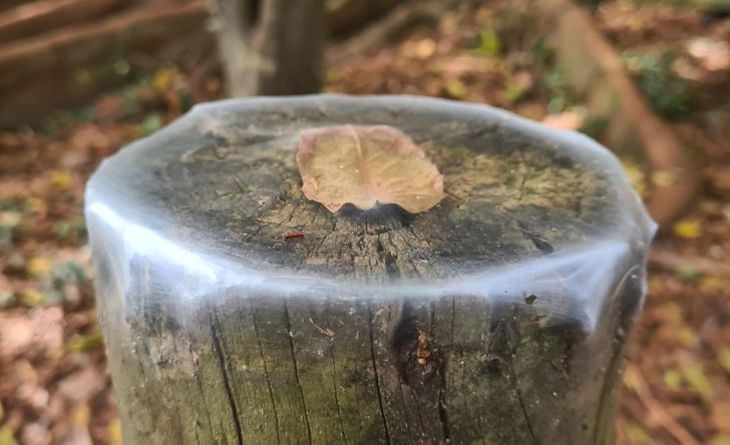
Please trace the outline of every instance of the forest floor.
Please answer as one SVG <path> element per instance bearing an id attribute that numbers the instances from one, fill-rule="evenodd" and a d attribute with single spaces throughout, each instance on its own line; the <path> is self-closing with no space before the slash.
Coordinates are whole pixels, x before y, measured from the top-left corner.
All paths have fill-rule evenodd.
<path id="1" fill-rule="evenodd" d="M 118 444 L 120 433 L 99 330 L 96 322 L 89 255 L 82 214 L 83 185 L 100 161 L 127 143 L 157 130 L 184 112 L 192 103 L 222 97 L 222 87 L 217 75 L 165 66 L 112 94 L 99 97 L 92 106 L 50 118 L 44 126 L 0 133 L 0 409 L 0 444 Z M 622 53 L 625 61 L 656 112 L 668 120 L 699 167 L 703 188 L 685 217 L 661 233 L 652 253 L 647 301 L 639 325 L 631 338 L 617 427 L 619 445 L 668 444 L 730 445 L 730 127 L 730 19 L 709 18 L 697 12 L 652 5 L 637 6 L 608 0 L 595 13 L 597 24 Z M 553 126 L 590 132 L 581 105 L 549 58 L 536 53 L 528 27 L 507 1 L 494 1 L 478 9 L 448 12 L 434 25 L 409 29 L 398 41 L 378 46 L 328 68 L 327 91 L 354 93 L 397 93 L 420 94 L 492 104 Z M 648 180 L 639 166 L 626 159 L 626 170 L 644 194 Z"/>

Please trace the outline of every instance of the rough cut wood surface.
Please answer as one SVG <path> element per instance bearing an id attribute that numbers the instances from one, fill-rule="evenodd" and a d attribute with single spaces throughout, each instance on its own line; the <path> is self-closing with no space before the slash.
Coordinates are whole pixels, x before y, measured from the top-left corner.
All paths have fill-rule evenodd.
<path id="1" fill-rule="evenodd" d="M 614 160 L 585 138 L 544 130 L 491 109 L 404 97 L 359 99 L 315 96 L 296 99 L 258 99 L 203 106 L 168 129 L 125 150 L 102 166 L 88 186 L 86 211 L 97 274 L 100 312 L 127 444 L 209 443 L 492 444 L 610 444 L 614 393 L 624 339 L 641 300 L 644 250 L 653 228 Z M 352 208 L 334 214 L 303 197 L 294 155 L 300 129 L 344 123 L 393 125 L 412 137 L 444 173 L 446 199 L 429 211 L 414 216 L 390 205 L 366 213 Z"/>

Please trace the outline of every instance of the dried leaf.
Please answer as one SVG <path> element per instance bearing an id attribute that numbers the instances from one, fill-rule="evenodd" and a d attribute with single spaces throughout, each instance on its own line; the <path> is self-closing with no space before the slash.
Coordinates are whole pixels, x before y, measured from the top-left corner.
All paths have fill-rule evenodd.
<path id="1" fill-rule="evenodd" d="M 721 348 L 718 354 L 718 360 L 721 366 L 729 373 L 730 373 L 730 347 L 725 347 Z"/>
<path id="2" fill-rule="evenodd" d="M 730 433 L 730 401 L 719 400 L 712 404 L 711 409 L 711 420 L 713 425 L 718 431 L 726 433 Z"/>
<path id="3" fill-rule="evenodd" d="M 682 381 L 682 376 L 680 372 L 673 369 L 665 371 L 663 379 L 665 384 L 668 388 L 672 390 L 676 390 L 680 389 Z"/>
<path id="4" fill-rule="evenodd" d="M 112 420 L 109 424 L 107 428 L 107 438 L 110 445 L 122 445 L 121 434 L 121 423 L 118 417 Z"/>
<path id="5" fill-rule="evenodd" d="M 705 401 L 710 402 L 712 401 L 714 394 L 714 390 L 712 384 L 704 372 L 700 365 L 692 365 L 685 369 L 683 373 L 684 378 L 691 388 L 701 395 Z"/>
<path id="6" fill-rule="evenodd" d="M 46 257 L 38 256 L 30 259 L 26 265 L 26 269 L 29 275 L 36 278 L 42 278 L 48 275 L 51 271 L 52 263 L 50 259 Z"/>
<path id="7" fill-rule="evenodd" d="M 349 203 L 363 210 L 374 208 L 377 204 L 396 204 L 411 213 L 423 212 L 435 206 L 443 197 L 443 178 L 434 164 L 427 159 L 424 151 L 407 136 L 395 128 L 384 126 L 353 126 L 347 125 L 304 130 L 301 134 L 297 161 L 303 184 L 302 191 L 307 198 L 321 203 L 334 214 L 345 204 Z"/>
<path id="8" fill-rule="evenodd" d="M 707 445 L 730 445 L 730 435 L 724 434 L 720 434 L 710 439 Z"/>
<path id="9" fill-rule="evenodd" d="M 700 60 L 705 68 L 711 71 L 718 71 L 730 68 L 730 45 L 725 41 L 702 37 L 690 41 L 687 48 L 689 53 L 696 58 Z"/>
<path id="10" fill-rule="evenodd" d="M 68 171 L 57 170 L 50 173 L 50 184 L 53 189 L 57 191 L 67 191 L 71 187 L 72 181 L 72 174 Z"/>
<path id="11" fill-rule="evenodd" d="M 449 96 L 456 99 L 462 99 L 466 96 L 467 92 L 466 87 L 462 81 L 458 79 L 454 79 L 449 81 L 446 86 L 446 90 Z"/>
<path id="12" fill-rule="evenodd" d="M 692 219 L 688 219 L 686 220 L 681 220 L 674 224 L 673 229 L 674 234 L 680 238 L 691 239 L 697 238 L 701 236 L 702 232 L 702 225 L 700 221 Z"/>
<path id="13" fill-rule="evenodd" d="M 655 442 L 652 440 L 651 435 L 643 426 L 637 423 L 632 423 L 627 426 L 627 430 L 626 432 L 631 444 L 640 445 L 653 445 Z"/>
<path id="14" fill-rule="evenodd" d="M 576 130 L 580 128 L 584 121 L 585 117 L 583 114 L 575 111 L 568 111 L 557 114 L 550 114 L 543 119 L 542 123 L 548 127 L 566 130 Z"/>
<path id="15" fill-rule="evenodd" d="M 88 401 L 105 389 L 106 383 L 105 376 L 94 367 L 88 366 L 62 379 L 58 385 L 60 394 L 65 398 L 75 403 L 83 403 Z"/>
<path id="16" fill-rule="evenodd" d="M 0 429 L 0 445 L 16 445 L 17 443 L 14 437 L 13 431 L 10 427 L 6 426 L 2 426 Z"/>
<path id="17" fill-rule="evenodd" d="M 480 44 L 478 50 L 481 54 L 488 56 L 494 56 L 498 54 L 501 50 L 502 44 L 500 37 L 494 28 L 489 27 L 483 30 L 480 34 Z"/>
<path id="18" fill-rule="evenodd" d="M 32 349 L 48 352 L 58 349 L 62 345 L 63 329 L 63 311 L 57 307 L 37 308 L 29 311 L 27 315 L 9 316 L 0 315 L 0 360 L 14 357 Z"/>
<path id="19" fill-rule="evenodd" d="M 154 88 L 160 91 L 166 90 L 179 78 L 180 74 L 175 68 L 163 67 L 155 71 L 152 81 Z"/>
<path id="20" fill-rule="evenodd" d="M 48 302 L 48 296 L 42 292 L 36 289 L 26 289 L 21 292 L 18 296 L 18 300 L 25 305 L 33 307 L 42 305 Z"/>

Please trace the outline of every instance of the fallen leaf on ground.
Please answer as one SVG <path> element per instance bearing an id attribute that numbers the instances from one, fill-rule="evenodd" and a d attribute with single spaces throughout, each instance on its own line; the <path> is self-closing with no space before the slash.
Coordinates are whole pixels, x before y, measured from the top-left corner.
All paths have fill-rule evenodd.
<path id="1" fill-rule="evenodd" d="M 71 418 L 71 427 L 69 432 L 62 442 L 62 445 L 92 445 L 92 440 L 89 431 L 90 410 L 87 404 L 81 404 L 73 409 L 70 416 Z"/>
<path id="2" fill-rule="evenodd" d="M 0 445 L 16 445 L 17 443 L 14 438 L 12 429 L 6 426 L 0 426 Z"/>
<path id="3" fill-rule="evenodd" d="M 115 418 L 109 423 L 107 431 L 108 441 L 110 445 L 122 445 L 121 434 L 121 423 L 119 418 Z"/>
<path id="4" fill-rule="evenodd" d="M 681 238 L 685 238 L 689 239 L 698 238 L 702 233 L 702 226 L 700 221 L 691 219 L 682 220 L 675 223 L 673 227 L 673 231 L 675 235 Z"/>
<path id="5" fill-rule="evenodd" d="M 683 376 L 691 388 L 701 395 L 706 402 L 711 402 L 714 394 L 714 390 L 712 385 L 701 366 L 697 365 L 692 365 L 683 370 Z"/>
<path id="6" fill-rule="evenodd" d="M 44 425 L 42 422 L 35 422 L 27 424 L 22 430 L 21 435 L 21 442 L 24 445 L 50 445 L 52 440 L 50 432 Z"/>
<path id="7" fill-rule="evenodd" d="M 42 278 L 48 275 L 50 272 L 52 264 L 51 260 L 48 258 L 38 256 L 40 257 L 34 257 L 29 260 L 26 267 L 28 274 L 36 278 Z"/>
<path id="8" fill-rule="evenodd" d="M 721 366 L 729 373 L 730 373 L 730 347 L 723 347 L 720 351 L 718 355 L 718 360 Z"/>
<path id="9" fill-rule="evenodd" d="M 583 125 L 584 117 L 581 113 L 569 111 L 558 114 L 552 114 L 547 116 L 543 119 L 542 123 L 548 127 L 566 130 L 577 130 Z"/>
<path id="10" fill-rule="evenodd" d="M 727 42 L 708 38 L 702 37 L 691 40 L 688 45 L 688 50 L 690 54 L 700 60 L 705 68 L 711 71 L 722 70 L 730 68 L 730 46 Z"/>
<path id="11" fill-rule="evenodd" d="M 89 401 L 93 397 L 104 389 L 106 385 L 105 376 L 92 366 L 86 366 L 81 370 L 63 379 L 59 384 L 59 391 L 65 398 L 76 403 L 81 403 Z"/>
<path id="12" fill-rule="evenodd" d="M 57 307 L 34 308 L 27 315 L 7 316 L 0 313 L 0 358 L 10 358 L 24 353 L 29 350 L 45 352 L 56 350 L 61 347 L 63 334 L 62 329 L 63 313 L 61 309 Z"/>
<path id="13" fill-rule="evenodd" d="M 711 417 L 714 427 L 719 431 L 726 433 L 730 433 L 730 402 L 726 401 L 718 401 L 712 405 L 712 413 Z"/>
<path id="14" fill-rule="evenodd" d="M 709 441 L 707 445 L 730 445 L 730 435 L 726 434 L 721 434 L 723 435 L 718 435 L 714 437 Z"/>
<path id="15" fill-rule="evenodd" d="M 67 191 L 70 187 L 72 183 L 72 177 L 70 172 L 57 170 L 50 173 L 50 183 L 52 188 L 57 191 Z"/>

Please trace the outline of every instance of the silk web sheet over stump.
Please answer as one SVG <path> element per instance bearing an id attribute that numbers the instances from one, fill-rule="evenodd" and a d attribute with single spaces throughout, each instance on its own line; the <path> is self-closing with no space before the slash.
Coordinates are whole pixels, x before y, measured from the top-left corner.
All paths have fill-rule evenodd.
<path id="1" fill-rule="evenodd" d="M 126 444 L 205 443 L 498 444 L 609 443 L 622 346 L 643 299 L 644 258 L 655 228 L 614 157 L 596 143 L 578 134 L 549 129 L 488 107 L 409 97 L 309 96 L 237 100 L 202 105 L 160 132 L 127 147 L 102 165 L 87 186 L 86 213 L 97 274 L 98 302 Z M 432 209 L 413 215 L 392 204 L 365 211 L 346 205 L 334 213 L 304 196 L 295 156 L 302 130 L 337 125 L 388 125 L 411 137 L 443 174 L 444 198 Z"/>

